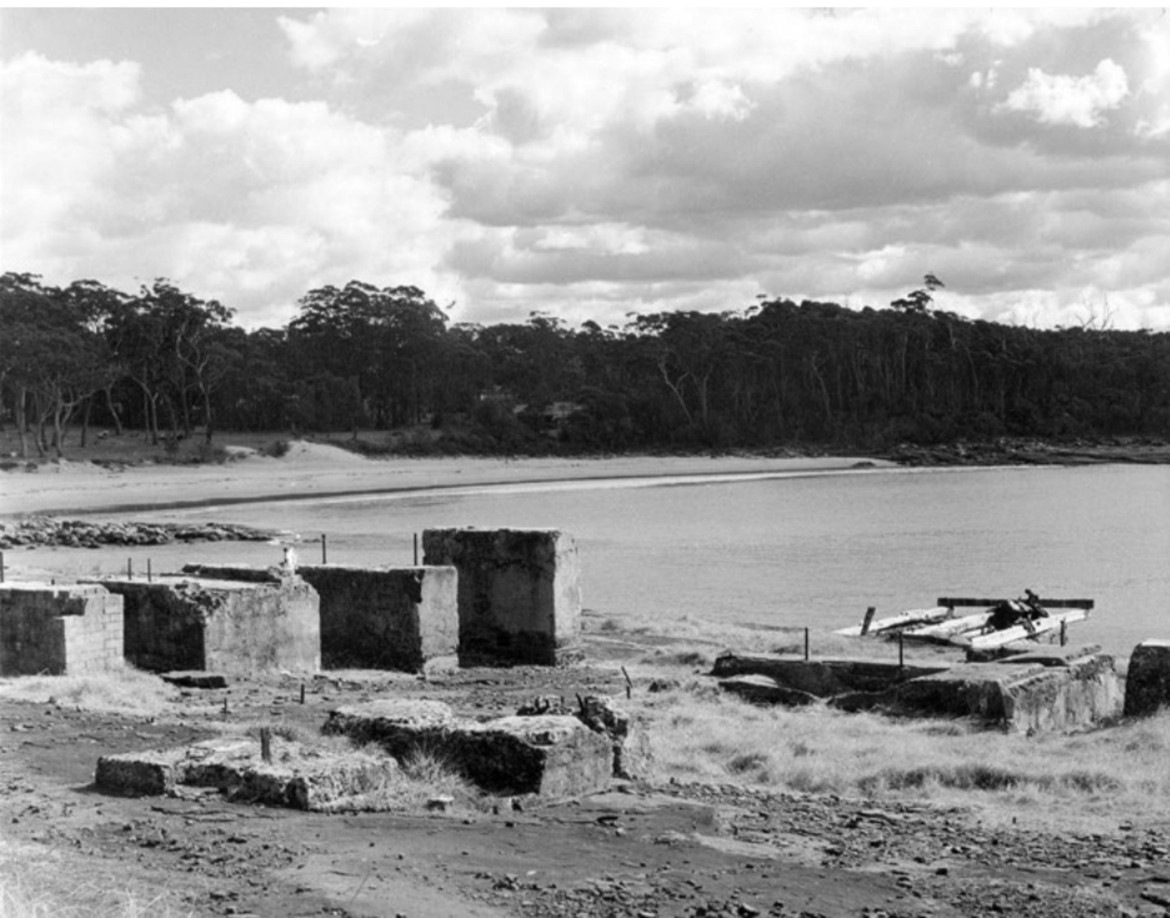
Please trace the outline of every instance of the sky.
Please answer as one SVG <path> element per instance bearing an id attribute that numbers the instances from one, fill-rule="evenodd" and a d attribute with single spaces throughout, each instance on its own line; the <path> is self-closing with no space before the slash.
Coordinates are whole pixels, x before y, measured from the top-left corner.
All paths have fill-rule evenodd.
<path id="1" fill-rule="evenodd" d="M 933 274 L 944 282 L 933 306 L 962 315 L 1041 328 L 1076 326 L 1170 330 L 1170 13 L 1159 8 L 711 10 L 606 8 L 7 8 L 0 11 L 0 270 L 35 273 L 54 285 L 91 278 L 133 294 L 157 277 L 231 308 L 245 328 L 285 325 L 308 290 L 358 280 L 381 287 L 419 286 L 457 322 L 521 322 L 537 311 L 576 326 L 588 320 L 623 326 L 631 313 L 743 310 L 764 295 L 883 308 Z"/>

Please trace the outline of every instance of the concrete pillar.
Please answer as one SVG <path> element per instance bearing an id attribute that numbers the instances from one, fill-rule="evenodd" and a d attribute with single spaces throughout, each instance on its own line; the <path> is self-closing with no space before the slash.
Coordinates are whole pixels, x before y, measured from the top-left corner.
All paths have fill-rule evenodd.
<path id="1" fill-rule="evenodd" d="M 317 591 L 320 601 L 321 655 L 324 669 L 353 668 L 389 669 L 420 673 L 428 661 L 454 656 L 458 650 L 457 572 L 450 566 L 425 566 L 402 568 L 369 568 L 341 565 L 299 565 L 298 574 Z"/>
<path id="2" fill-rule="evenodd" d="M 5 583 L 0 586 L 0 676 L 47 674 L 75 675 L 121 669 L 123 665 L 123 603 L 121 598 L 96 585 L 55 586 L 41 583 Z"/>
<path id="3" fill-rule="evenodd" d="M 552 665 L 579 657 L 581 600 L 579 556 L 572 536 L 556 529 L 483 530 L 469 529 L 430 529 L 423 532 L 424 565 L 453 565 L 458 573 L 459 656 L 462 664 L 493 662 Z"/>
<path id="4" fill-rule="evenodd" d="M 1125 716 L 1144 716 L 1156 713 L 1159 708 L 1170 705 L 1170 640 L 1151 639 L 1143 642 L 1135 647 L 1130 658 L 1127 675 L 1124 711 Z"/>
<path id="5" fill-rule="evenodd" d="M 316 592 L 298 577 L 264 582 L 206 579 L 169 575 L 146 580 L 102 579 L 101 584 L 124 599 L 124 642 L 126 659 L 141 668 L 153 671 L 198 670 L 234 674 L 246 674 L 281 669 L 297 672 L 317 672 L 320 667 L 320 636 L 319 601 Z"/>

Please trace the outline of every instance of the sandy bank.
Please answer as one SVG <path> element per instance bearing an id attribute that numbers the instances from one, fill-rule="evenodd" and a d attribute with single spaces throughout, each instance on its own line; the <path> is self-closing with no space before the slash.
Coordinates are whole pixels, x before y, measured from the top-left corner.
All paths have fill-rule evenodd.
<path id="1" fill-rule="evenodd" d="M 0 514 L 7 516 L 145 510 L 187 506 L 225 504 L 316 496 L 530 482 L 609 478 L 747 474 L 792 474 L 842 471 L 870 461 L 875 468 L 896 467 L 889 461 L 831 457 L 799 458 L 638 456 L 600 459 L 560 458 L 531 458 L 521 459 L 475 458 L 367 459 L 334 447 L 297 441 L 287 455 L 278 459 L 251 454 L 224 465 L 185 466 L 146 465 L 114 470 L 86 463 L 58 463 L 41 467 L 39 471 L 0 471 Z"/>

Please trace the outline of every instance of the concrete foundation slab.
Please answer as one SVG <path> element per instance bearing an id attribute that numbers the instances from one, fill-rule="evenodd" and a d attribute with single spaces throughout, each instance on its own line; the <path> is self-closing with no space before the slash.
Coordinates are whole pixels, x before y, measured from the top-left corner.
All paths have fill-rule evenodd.
<path id="1" fill-rule="evenodd" d="M 959 664 L 944 672 L 920 677 L 898 686 L 890 695 L 901 708 L 934 715 L 969 716 L 996 723 L 1009 730 L 1028 732 L 1062 731 L 1094 725 L 1121 716 L 1123 701 L 1121 682 L 1111 656 L 1095 653 L 1068 660 L 1067 665 L 1053 666 L 1038 662 L 1027 663 Z"/>
<path id="2" fill-rule="evenodd" d="M 459 656 L 464 665 L 479 663 L 519 663 L 552 665 L 579 658 L 581 601 L 579 556 L 571 535 L 554 529 L 431 529 L 423 532 L 424 564 L 456 567 L 458 574 Z"/>
<path id="3" fill-rule="evenodd" d="M 0 583 L 0 675 L 7 676 L 46 674 L 57 675 L 80 675 L 120 669 L 124 666 L 123 647 L 123 599 L 96 585 L 57 586 L 35 582 L 17 583 Z"/>
<path id="4" fill-rule="evenodd" d="M 343 734 L 358 742 L 375 742 L 399 760 L 419 751 L 439 757 L 490 794 L 574 796 L 605 788 L 613 780 L 614 748 L 609 735 L 591 730 L 575 717 L 563 715 L 510 716 L 481 723 L 452 717 L 449 707 L 433 702 L 424 708 L 418 703 L 377 702 L 340 708 L 331 713 L 323 732 Z"/>
<path id="5" fill-rule="evenodd" d="M 168 575 L 150 581 L 109 578 L 98 582 L 124 599 L 124 650 L 127 661 L 150 671 L 198 670 L 234 675 L 281 669 L 296 672 L 317 672 L 320 667 L 320 635 L 319 602 L 316 592 L 298 577 L 267 581 L 217 580 Z"/>
<path id="6" fill-rule="evenodd" d="M 100 757 L 95 774 L 95 785 L 102 791 L 127 795 L 154 795 L 173 794 L 181 787 L 216 788 L 234 800 L 326 812 L 382 790 L 397 772 L 396 762 L 384 756 L 374 756 L 356 751 L 333 753 L 273 738 L 271 763 L 262 762 L 260 741 L 248 738 L 219 738 L 184 747 Z"/>
<path id="7" fill-rule="evenodd" d="M 1130 657 L 1127 675 L 1124 710 L 1125 716 L 1145 716 L 1155 713 L 1164 706 L 1170 706 L 1170 640 L 1150 639 L 1136 646 Z"/>

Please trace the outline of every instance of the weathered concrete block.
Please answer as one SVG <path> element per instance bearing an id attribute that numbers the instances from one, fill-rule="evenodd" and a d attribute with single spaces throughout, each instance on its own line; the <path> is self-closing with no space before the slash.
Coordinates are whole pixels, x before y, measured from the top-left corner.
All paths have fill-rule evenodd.
<path id="1" fill-rule="evenodd" d="M 338 565 L 300 565 L 297 572 L 320 594 L 321 645 L 322 663 L 325 669 L 352 667 L 420 672 L 427 662 L 458 653 L 459 623 L 457 600 L 457 573 L 454 567 L 366 568 Z"/>
<path id="2" fill-rule="evenodd" d="M 96 585 L 55 586 L 41 583 L 0 583 L 0 675 L 68 674 L 76 675 L 123 668 L 123 599 Z"/>
<path id="3" fill-rule="evenodd" d="M 998 723 L 1007 729 L 1030 732 L 1058 731 L 1092 725 L 1115 718 L 1121 714 L 1123 701 L 1120 681 L 1111 655 L 1092 653 L 1057 666 L 1034 663 L 959 664 L 944 672 L 917 678 L 895 688 L 891 696 L 900 706 L 925 713 L 974 717 Z"/>
<path id="4" fill-rule="evenodd" d="M 805 660 L 801 657 L 772 654 L 745 654 L 728 652 L 720 655 L 714 663 L 711 675 L 725 679 L 739 676 L 756 675 L 768 677 L 779 686 L 822 698 L 849 692 L 879 692 L 910 679 L 946 670 L 949 665 L 910 665 L 900 666 L 896 663 L 870 660 L 841 660 L 831 659 Z"/>
<path id="5" fill-rule="evenodd" d="M 344 734 L 359 742 L 376 742 L 398 759 L 417 751 L 440 757 L 485 791 L 501 794 L 540 794 L 554 796 L 572 796 L 597 791 L 612 781 L 614 756 L 612 741 L 606 734 L 591 730 L 575 717 L 558 715 L 510 716 L 482 723 L 454 718 L 444 704 L 420 708 L 419 703 L 378 702 L 344 707 L 332 712 L 323 731 Z"/>
<path id="6" fill-rule="evenodd" d="M 1125 693 L 1124 714 L 1128 716 L 1143 716 L 1155 713 L 1163 706 L 1170 705 L 1170 640 L 1151 639 L 1143 642 L 1135 647 L 1129 661 Z"/>
<path id="7" fill-rule="evenodd" d="M 99 757 L 95 775 L 95 786 L 107 792 L 129 795 L 158 795 L 175 793 L 180 786 L 217 788 L 232 799 L 309 810 L 329 810 L 382 790 L 398 770 L 394 760 L 357 751 L 332 753 L 273 738 L 272 762 L 263 763 L 259 741 L 248 738 L 220 738 L 182 747 Z"/>
<path id="8" fill-rule="evenodd" d="M 579 656 L 581 600 L 579 558 L 574 540 L 567 533 L 549 529 L 512 530 L 434 529 L 423 532 L 424 561 L 425 565 L 452 565 L 458 570 L 459 655 L 463 663 L 488 662 L 554 664 Z"/>
<path id="9" fill-rule="evenodd" d="M 152 671 L 195 670 L 234 674 L 244 674 L 273 669 L 315 673 L 320 667 L 320 633 L 319 602 L 316 592 L 299 577 L 262 581 L 196 579 L 192 577 L 166 576 L 151 580 L 104 579 L 98 582 L 124 599 L 124 650 L 126 658 L 138 667 Z"/>

